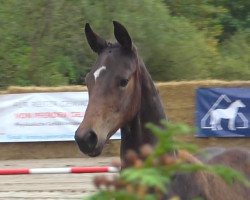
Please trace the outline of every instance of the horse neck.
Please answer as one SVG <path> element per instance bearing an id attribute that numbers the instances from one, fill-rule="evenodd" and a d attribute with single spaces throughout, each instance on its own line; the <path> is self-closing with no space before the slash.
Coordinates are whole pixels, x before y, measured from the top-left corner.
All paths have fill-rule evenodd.
<path id="1" fill-rule="evenodd" d="M 141 124 L 144 135 L 143 140 L 144 138 L 145 143 L 149 143 L 154 144 L 156 141 L 150 132 L 146 127 L 145 129 L 145 124 L 149 122 L 159 125 L 160 124 L 160 120 L 165 119 L 166 119 L 166 114 L 165 116 L 164 108 L 161 101 L 158 90 L 156 88 L 152 79 L 143 62 L 141 64 L 141 99 L 140 118 Z"/>
<path id="2" fill-rule="evenodd" d="M 231 109 L 231 112 L 237 113 L 239 109 L 240 108 L 236 105 L 235 107 L 235 103 L 232 103 L 228 108 L 230 111 Z"/>
<path id="3" fill-rule="evenodd" d="M 146 123 L 151 122 L 158 125 L 161 119 L 166 119 L 163 106 L 161 101 L 157 90 L 143 62 L 140 60 L 140 72 L 141 94 L 141 102 L 139 111 L 132 121 L 126 125 L 121 129 L 122 136 L 121 141 L 121 157 L 123 160 L 126 150 L 130 149 L 134 150 L 138 152 L 140 147 L 144 144 L 149 144 L 153 145 L 156 143 L 156 139 L 145 126 Z"/>

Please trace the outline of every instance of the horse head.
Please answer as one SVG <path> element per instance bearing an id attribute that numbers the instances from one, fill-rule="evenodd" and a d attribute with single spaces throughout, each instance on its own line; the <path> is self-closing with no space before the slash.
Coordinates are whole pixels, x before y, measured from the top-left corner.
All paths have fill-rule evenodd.
<path id="1" fill-rule="evenodd" d="M 241 107 L 242 108 L 247 106 L 240 100 L 236 100 L 233 104 L 235 105 L 233 106 L 240 108 Z"/>
<path id="2" fill-rule="evenodd" d="M 75 133 L 75 139 L 80 150 L 84 153 L 90 156 L 96 156 L 100 154 L 106 141 L 120 128 L 126 123 L 132 120 L 135 115 L 138 112 L 141 100 L 140 91 L 140 80 L 138 64 L 138 59 L 136 49 L 133 45 L 130 36 L 125 27 L 114 20 L 114 33 L 117 43 L 113 44 L 108 42 L 99 36 L 93 31 L 88 23 L 85 26 L 85 32 L 87 40 L 92 50 L 98 55 L 97 59 L 90 72 L 87 74 L 85 79 L 89 94 L 89 103 L 86 110 L 84 118 Z"/>

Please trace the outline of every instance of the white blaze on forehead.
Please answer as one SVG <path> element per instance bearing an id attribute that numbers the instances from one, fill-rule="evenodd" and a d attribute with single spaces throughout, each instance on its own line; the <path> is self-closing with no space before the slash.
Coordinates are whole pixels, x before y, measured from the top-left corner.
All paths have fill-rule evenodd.
<path id="1" fill-rule="evenodd" d="M 94 72 L 95 82 L 96 80 L 100 75 L 100 73 L 104 70 L 106 70 L 106 66 L 103 66 L 99 68 Z"/>

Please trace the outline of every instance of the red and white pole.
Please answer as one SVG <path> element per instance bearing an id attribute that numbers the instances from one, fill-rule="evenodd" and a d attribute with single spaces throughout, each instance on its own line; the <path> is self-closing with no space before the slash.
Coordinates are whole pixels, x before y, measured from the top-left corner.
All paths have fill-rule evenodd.
<path id="1" fill-rule="evenodd" d="M 118 171 L 120 170 L 115 167 L 110 166 L 106 167 L 74 167 L 56 168 L 28 168 L 10 169 L 0 169 L 0 175 L 12 175 L 31 174 L 57 174 L 76 173 L 113 173 L 120 172 Z"/>

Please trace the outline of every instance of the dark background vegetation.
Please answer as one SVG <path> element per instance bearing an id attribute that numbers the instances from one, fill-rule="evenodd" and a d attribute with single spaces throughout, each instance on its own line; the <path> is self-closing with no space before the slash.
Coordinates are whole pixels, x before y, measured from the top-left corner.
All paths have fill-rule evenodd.
<path id="1" fill-rule="evenodd" d="M 100 1 L 86 0 L 0 0 L 0 88 L 5 88 L 10 85 L 28 86 L 29 85 L 46 86 L 80 84 L 84 84 L 84 77 L 94 61 L 96 55 L 91 52 L 84 35 L 84 25 L 88 21 L 97 33 L 109 40 L 114 41 L 112 20 L 116 20 L 125 25 L 130 33 L 154 80 L 161 81 L 203 79 L 250 80 L 250 1 L 246 0 L 161 0 L 134 0 L 114 1 L 104 0 Z"/>

